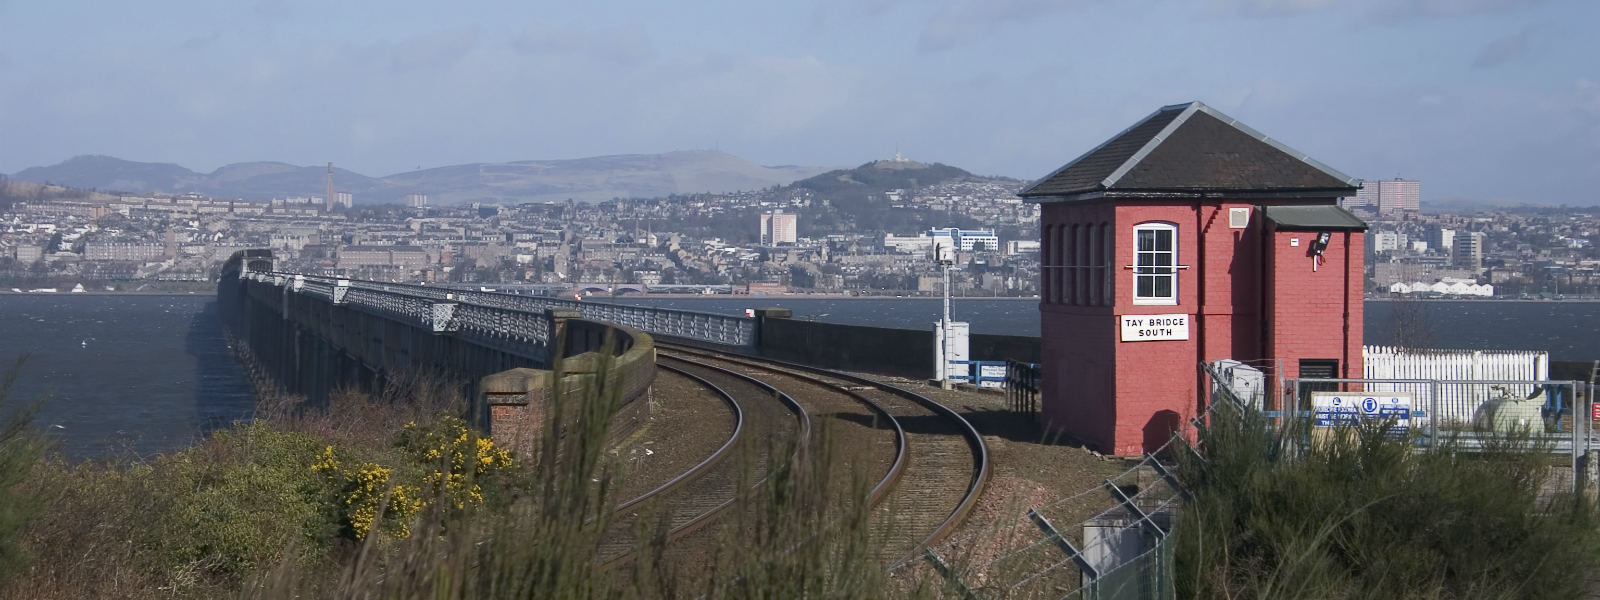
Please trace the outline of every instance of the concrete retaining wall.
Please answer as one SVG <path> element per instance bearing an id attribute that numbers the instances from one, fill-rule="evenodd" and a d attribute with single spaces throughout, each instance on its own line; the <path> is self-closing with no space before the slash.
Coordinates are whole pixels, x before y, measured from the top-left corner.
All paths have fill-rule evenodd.
<path id="1" fill-rule="evenodd" d="M 915 330 L 839 324 L 784 318 L 785 311 L 758 310 L 758 355 L 765 357 L 821 367 L 930 380 L 934 375 L 934 333 L 930 330 Z M 1040 354 L 1040 338 L 981 334 L 970 336 L 970 356 L 975 360 L 1017 360 L 1025 362 L 1038 362 Z"/>
<path id="2" fill-rule="evenodd" d="M 496 444 L 510 448 L 523 458 L 533 457 L 550 427 L 548 419 L 554 411 L 552 394 L 559 390 L 564 402 L 561 431 L 565 431 L 580 418 L 581 403 L 601 399 L 617 402 L 609 417 L 608 445 L 616 443 L 633 433 L 648 417 L 655 363 L 654 342 L 648 334 L 633 328 L 572 318 L 576 313 L 556 315 L 556 330 L 565 350 L 560 364 L 561 380 L 557 382 L 553 370 L 526 368 L 513 369 L 485 376 L 478 384 L 490 413 L 489 431 Z"/>

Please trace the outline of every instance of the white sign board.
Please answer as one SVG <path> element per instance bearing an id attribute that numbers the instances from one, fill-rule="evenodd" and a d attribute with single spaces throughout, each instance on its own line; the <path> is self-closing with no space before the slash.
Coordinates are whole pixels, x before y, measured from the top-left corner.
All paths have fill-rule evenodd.
<path id="1" fill-rule="evenodd" d="M 979 387 L 998 388 L 1003 388 L 1006 375 L 1006 367 L 1003 363 L 998 365 L 980 365 L 980 380 L 978 383 Z"/>
<path id="2" fill-rule="evenodd" d="M 1142 341 L 1189 340 L 1189 326 L 1190 316 L 1186 314 L 1157 314 L 1153 315 L 1122 315 L 1118 317 L 1121 328 L 1121 341 L 1127 342 Z"/>
<path id="3" fill-rule="evenodd" d="M 1364 420 L 1394 420 L 1394 432 L 1402 433 L 1410 426 L 1412 397 L 1408 394 L 1381 394 L 1365 395 L 1358 393 L 1315 392 L 1311 395 L 1315 427 L 1331 427 L 1341 425 L 1352 425 Z"/>

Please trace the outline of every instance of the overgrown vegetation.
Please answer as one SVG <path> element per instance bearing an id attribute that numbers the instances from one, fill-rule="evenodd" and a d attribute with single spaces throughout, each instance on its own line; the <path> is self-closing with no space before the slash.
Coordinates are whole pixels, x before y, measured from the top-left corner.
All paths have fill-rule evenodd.
<path id="1" fill-rule="evenodd" d="M 1177 595 L 1184 598 L 1275 599 L 1302 598 L 1576 598 L 1589 596 L 1587 577 L 1596 565 L 1594 505 L 1567 494 L 1540 495 L 1550 471 L 1550 454 L 1518 436 L 1492 438 L 1480 452 L 1457 446 L 1417 453 L 1413 440 L 1386 432 L 1382 424 L 1316 431 L 1303 421 L 1275 430 L 1257 413 L 1219 404 L 1198 436 L 1203 455 L 1182 455 L 1182 476 L 1195 498 L 1183 508 L 1177 529 Z"/>
<path id="2" fill-rule="evenodd" d="M 583 381 L 581 396 L 552 391 L 545 434 L 533 456 L 514 458 L 467 427 L 453 386 L 428 378 L 413 378 L 378 396 L 339 393 L 322 408 L 287 401 L 265 402 L 258 420 L 216 433 L 193 448 L 147 461 L 70 465 L 53 459 L 27 475 L 25 487 L 46 509 L 18 524 L 29 561 L 7 559 L 20 575 L 0 595 L 19 598 L 292 597 L 476 598 L 481 597 L 600 598 L 704 597 L 708 598 L 883 597 L 887 584 L 866 524 L 865 477 L 843 490 L 828 474 L 830 443 L 797 455 L 782 447 L 768 448 L 770 484 L 747 496 L 716 525 L 691 534 L 692 553 L 669 547 L 665 514 L 641 519 L 632 560 L 603 568 L 596 562 L 624 474 L 621 462 L 603 445 L 619 393 L 610 360 L 600 360 L 595 374 L 558 381 Z"/>
<path id="3" fill-rule="evenodd" d="M 0 379 L 0 589 L 6 585 L 24 569 L 28 559 L 19 538 L 38 508 L 37 501 L 23 484 L 30 476 L 43 449 L 43 438 L 30 430 L 31 416 L 37 404 L 24 405 L 11 396 L 13 387 L 26 357 L 8 368 Z"/>
<path id="4" fill-rule="evenodd" d="M 531 456 L 511 457 L 462 421 L 463 402 L 449 382 L 418 376 L 377 395 L 339 393 L 324 407 L 268 401 L 256 421 L 216 433 L 193 448 L 142 462 L 68 465 L 55 458 L 39 464 L 39 438 L 26 433 L 27 411 L 19 413 L 1 385 L 0 511 L 0 596 L 22 598 L 153 597 L 608 598 L 926 598 L 954 596 L 944 582 L 924 572 L 888 577 L 866 506 L 868 478 L 831 476 L 836 454 L 824 425 L 820 442 L 801 451 L 771 440 L 746 442 L 745 490 L 760 470 L 770 477 L 714 524 L 670 545 L 668 520 L 661 507 L 642 506 L 631 560 L 598 565 L 625 469 L 603 444 L 620 394 L 610 360 L 597 360 L 594 374 L 554 381 L 580 381 L 581 394 L 552 389 L 542 443 Z M 1181 477 L 1193 495 L 1175 522 L 1176 578 L 1180 598 L 1584 598 L 1596 556 L 1594 505 L 1566 494 L 1540 494 L 1550 470 L 1548 454 L 1515 437 L 1492 439 L 1483 452 L 1454 448 L 1424 453 L 1378 427 L 1314 431 L 1301 422 L 1274 429 L 1257 413 L 1218 406 L 1197 438 L 1199 453 L 1180 452 Z"/>

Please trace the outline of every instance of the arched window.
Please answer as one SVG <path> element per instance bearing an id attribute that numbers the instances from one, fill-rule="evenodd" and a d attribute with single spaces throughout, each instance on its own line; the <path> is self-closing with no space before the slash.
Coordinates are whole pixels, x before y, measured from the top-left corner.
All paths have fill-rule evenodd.
<path id="1" fill-rule="evenodd" d="M 1076 287 L 1079 258 L 1077 253 L 1078 239 L 1081 234 L 1081 227 L 1076 223 L 1067 228 L 1067 235 L 1064 245 L 1064 256 L 1063 277 L 1062 302 L 1068 304 L 1076 304 Z"/>
<path id="2" fill-rule="evenodd" d="M 1042 259 L 1044 267 L 1041 271 L 1040 293 L 1044 303 L 1048 304 L 1056 302 L 1054 294 L 1054 283 L 1059 274 L 1057 253 L 1059 248 L 1059 225 L 1046 226 L 1043 238 Z"/>
<path id="3" fill-rule="evenodd" d="M 1092 224 L 1087 226 L 1090 232 L 1088 237 L 1089 259 L 1085 277 L 1086 283 L 1086 304 L 1093 306 L 1101 305 L 1101 295 L 1100 274 L 1103 270 L 1104 260 L 1103 245 L 1101 241 L 1103 233 L 1102 228 Z"/>
<path id="4" fill-rule="evenodd" d="M 1102 289 L 1101 298 L 1101 305 L 1113 305 L 1113 285 L 1111 264 L 1114 260 L 1114 251 L 1113 240 L 1108 223 L 1101 223 L 1099 227 L 1101 233 L 1102 255 L 1101 267 L 1097 279 Z"/>
<path id="5" fill-rule="evenodd" d="M 1177 227 L 1172 223 L 1151 222 L 1134 226 L 1134 239 L 1133 300 L 1135 304 L 1177 304 Z"/>
<path id="6" fill-rule="evenodd" d="M 1054 303 L 1060 304 L 1066 301 L 1063 295 L 1065 266 L 1066 262 L 1066 246 L 1068 235 L 1068 226 L 1059 224 L 1056 228 L 1054 263 L 1056 265 L 1052 293 Z"/>
<path id="7" fill-rule="evenodd" d="M 1077 260 L 1074 272 L 1075 290 L 1074 303 L 1078 305 L 1088 304 L 1090 278 L 1089 273 L 1091 262 L 1090 250 L 1091 246 L 1091 240 L 1094 229 L 1093 225 L 1085 224 L 1080 229 L 1076 242 L 1076 252 Z"/>

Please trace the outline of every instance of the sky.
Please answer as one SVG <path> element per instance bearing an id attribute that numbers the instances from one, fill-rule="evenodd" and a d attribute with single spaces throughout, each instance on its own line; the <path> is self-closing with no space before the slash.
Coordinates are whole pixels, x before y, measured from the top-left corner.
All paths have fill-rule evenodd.
<path id="1" fill-rule="evenodd" d="M 454 164 L 716 149 L 765 165 L 851 166 L 895 155 L 1027 180 L 1042 177 L 1164 105 L 1199 100 L 1353 177 L 1421 179 L 1424 207 L 1430 200 L 1600 204 L 1600 40 L 1589 30 L 1600 21 L 1600 1 L 1576 0 L 933 0 L 470 2 L 161 1 L 0 0 L 0 172 L 12 173 L 86 154 L 177 164 L 205 173 L 230 163 L 270 160 L 310 166 L 327 162 L 372 176 Z"/>

